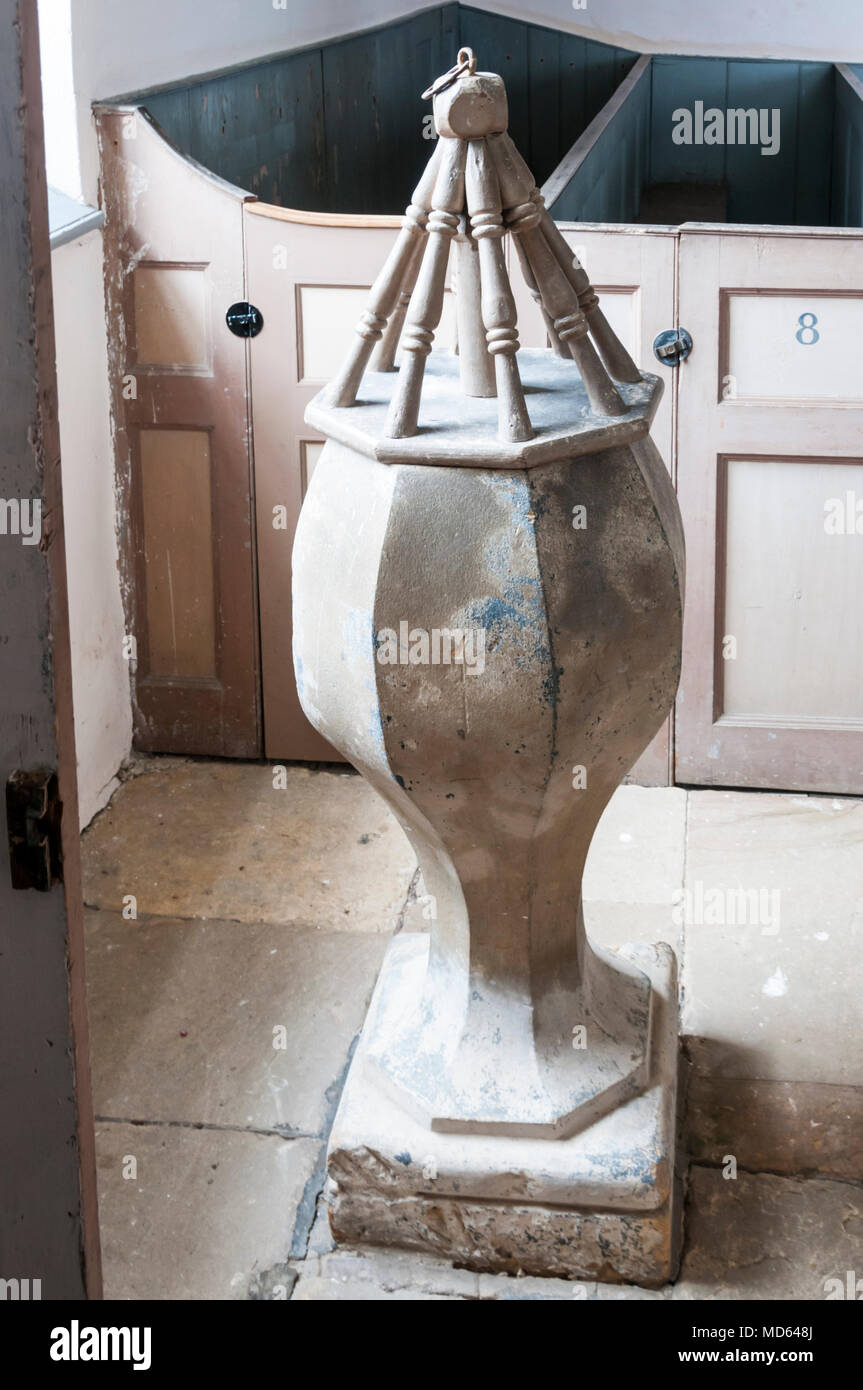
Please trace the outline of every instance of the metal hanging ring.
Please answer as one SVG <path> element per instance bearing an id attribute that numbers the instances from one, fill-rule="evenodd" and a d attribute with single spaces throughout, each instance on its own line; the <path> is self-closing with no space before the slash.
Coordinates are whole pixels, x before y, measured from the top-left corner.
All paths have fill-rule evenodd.
<path id="1" fill-rule="evenodd" d="M 453 84 L 460 76 L 466 72 L 471 75 L 476 71 L 477 59 L 472 49 L 465 47 L 459 50 L 456 64 L 447 72 L 440 77 L 428 88 L 422 94 L 422 99 L 433 97 Z"/>

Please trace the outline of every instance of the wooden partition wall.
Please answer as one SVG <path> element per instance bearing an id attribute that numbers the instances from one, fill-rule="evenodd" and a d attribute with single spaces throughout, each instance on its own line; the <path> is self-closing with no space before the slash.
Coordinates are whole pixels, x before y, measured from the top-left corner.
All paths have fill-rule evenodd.
<path id="1" fill-rule="evenodd" d="M 512 135 L 540 182 L 548 175 L 618 86 L 638 56 L 629 50 L 451 2 L 364 33 L 113 100 L 145 106 L 172 142 L 209 170 L 271 204 L 310 211 L 361 214 L 400 214 L 429 155 L 431 105 L 419 96 L 431 81 L 451 66 L 461 44 L 473 46 L 482 68 L 503 74 L 509 97 Z"/>
<path id="2" fill-rule="evenodd" d="M 838 226 L 863 226 L 863 66 L 836 65 L 834 79 L 835 95 L 832 222 Z"/>
<path id="3" fill-rule="evenodd" d="M 109 330 L 109 366 L 121 532 L 121 574 L 128 628 L 127 653 L 133 676 L 133 715 L 136 747 L 149 751 L 255 757 L 262 749 L 259 689 L 259 654 L 247 341 L 232 335 L 224 324 L 227 307 L 244 298 L 243 205 L 248 195 L 192 164 L 165 140 L 143 109 L 99 108 L 96 114 L 101 149 L 106 299 Z"/>
<path id="4" fill-rule="evenodd" d="M 863 392 L 852 368 L 863 323 L 863 236 L 822 225 L 830 216 L 860 224 L 863 84 L 852 69 L 788 63 L 759 89 L 781 103 L 787 148 L 782 164 L 745 149 L 738 164 L 721 154 L 723 178 L 741 177 L 728 202 L 742 210 L 753 168 L 785 169 L 779 211 L 814 217 L 816 226 L 637 225 L 640 188 L 669 171 L 670 63 L 693 63 L 679 100 L 724 68 L 715 100 L 743 99 L 754 74 L 726 61 L 640 58 L 545 183 L 545 197 L 600 294 L 605 312 L 640 368 L 660 373 L 667 386 L 652 431 L 679 491 L 687 529 L 689 586 L 684 667 L 674 729 L 668 723 L 633 773 L 638 781 L 863 791 L 863 669 L 855 665 L 863 640 L 850 596 L 863 590 L 860 545 L 826 542 L 819 494 L 863 496 Z M 397 217 L 280 209 L 220 180 L 178 152 L 141 108 L 99 109 L 106 211 L 106 269 L 127 610 L 137 644 L 136 735 L 138 746 L 155 750 L 296 759 L 334 757 L 298 709 L 291 656 L 290 559 L 293 531 L 322 441 L 302 421 L 306 402 L 339 365 L 372 282 L 396 231 Z M 657 333 L 682 322 L 694 336 L 692 357 L 673 370 L 656 362 L 651 348 Z M 223 318 L 230 302 L 246 298 L 263 311 L 264 330 L 251 341 L 231 336 Z M 526 347 L 545 343 L 543 322 L 513 265 L 521 341 Z M 436 346 L 453 347 L 450 300 Z M 802 611 L 811 637 L 809 654 L 794 641 Z M 740 638 L 733 668 L 725 668 L 724 637 Z M 694 168 L 688 147 L 679 147 L 681 183 Z M 812 144 L 800 144 L 803 118 L 814 117 Z"/>

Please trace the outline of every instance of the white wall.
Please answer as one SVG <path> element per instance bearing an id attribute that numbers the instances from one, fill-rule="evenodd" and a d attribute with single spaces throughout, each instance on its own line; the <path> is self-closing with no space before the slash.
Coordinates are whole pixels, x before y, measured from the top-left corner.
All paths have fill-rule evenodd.
<path id="1" fill-rule="evenodd" d="M 863 3 L 859 0 L 586 0 L 585 9 L 575 9 L 571 0 L 465 0 L 476 7 L 564 29 L 643 52 L 808 59 L 853 62 L 863 61 Z"/>
<path id="2" fill-rule="evenodd" d="M 80 164 L 77 111 L 74 87 L 71 0 L 39 0 L 38 4 L 47 178 L 48 184 L 76 199 L 80 196 Z"/>
<path id="3" fill-rule="evenodd" d="M 114 463 L 109 421 L 109 392 L 103 282 L 101 232 L 93 232 L 52 252 L 52 269 L 73 684 L 81 825 L 85 826 L 106 803 L 117 784 L 115 774 L 130 750 L 132 728 L 128 664 L 122 654 L 124 623 L 119 582 L 115 514 Z"/>
<path id="4" fill-rule="evenodd" d="M 75 94 L 81 164 L 77 195 L 96 202 L 98 169 L 90 106 L 93 101 L 223 68 L 383 23 L 437 5 L 441 0 L 283 0 L 231 0 L 70 0 L 39 0 L 40 24 L 49 23 L 49 11 L 58 4 L 71 3 Z M 56 123 L 65 118 L 49 109 L 45 118 Z"/>

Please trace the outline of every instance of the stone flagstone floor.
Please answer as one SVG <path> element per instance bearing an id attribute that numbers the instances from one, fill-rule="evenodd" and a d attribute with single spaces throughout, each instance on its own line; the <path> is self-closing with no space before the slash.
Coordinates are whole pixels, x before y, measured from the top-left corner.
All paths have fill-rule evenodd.
<path id="1" fill-rule="evenodd" d="M 825 1280 L 863 1269 L 863 995 L 859 983 L 863 927 L 863 801 L 831 797 L 624 787 L 616 793 L 598 829 L 585 876 L 585 914 L 589 932 L 603 945 L 667 939 L 681 958 L 682 1034 L 690 1074 L 687 1137 L 690 1156 L 684 1259 L 678 1283 L 657 1293 L 606 1285 L 476 1274 L 401 1251 L 333 1251 L 322 1197 L 326 1136 L 390 933 L 428 929 L 412 851 L 382 803 L 352 770 L 291 767 L 281 779 L 270 765 L 161 757 L 137 760 L 111 803 L 84 834 L 88 985 L 106 1297 L 125 1299 L 650 1299 L 825 1298 Z"/>

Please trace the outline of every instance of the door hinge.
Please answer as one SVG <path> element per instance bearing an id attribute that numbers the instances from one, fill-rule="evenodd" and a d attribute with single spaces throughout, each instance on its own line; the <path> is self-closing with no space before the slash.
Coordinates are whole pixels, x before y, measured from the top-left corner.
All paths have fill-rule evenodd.
<path id="1" fill-rule="evenodd" d="M 62 808 L 56 771 L 41 768 L 30 771 L 17 770 L 10 775 L 6 787 L 6 807 L 12 887 L 17 890 L 31 889 L 48 892 L 54 882 L 63 882 L 61 831 Z"/>

